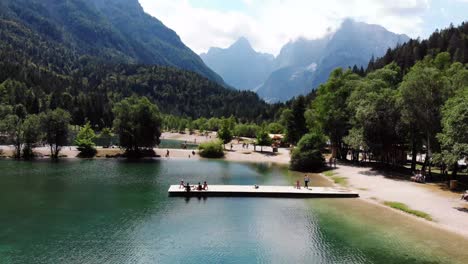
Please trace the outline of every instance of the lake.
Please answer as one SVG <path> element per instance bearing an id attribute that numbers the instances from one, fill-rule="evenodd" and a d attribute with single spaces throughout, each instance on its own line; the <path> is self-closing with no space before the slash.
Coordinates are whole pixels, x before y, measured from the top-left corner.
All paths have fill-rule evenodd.
<path id="1" fill-rule="evenodd" d="M 0 165 L 0 263 L 468 263 L 468 254 L 465 240 L 413 219 L 357 199 L 308 199 L 230 198 L 185 199 L 167 197 L 168 185 L 176 184 L 182 179 L 191 183 L 207 180 L 209 184 L 272 185 L 287 185 L 300 176 L 283 168 L 264 164 L 247 164 L 216 161 L 175 160 L 130 162 L 117 160 L 69 160 L 56 163 L 48 161 L 22 162 L 3 160 Z M 323 179 L 313 176 L 312 184 L 328 184 Z"/>

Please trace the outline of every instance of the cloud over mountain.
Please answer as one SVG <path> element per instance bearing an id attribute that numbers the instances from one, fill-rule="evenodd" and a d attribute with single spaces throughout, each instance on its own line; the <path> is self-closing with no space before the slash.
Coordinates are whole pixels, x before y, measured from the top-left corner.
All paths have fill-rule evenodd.
<path id="1" fill-rule="evenodd" d="M 169 26 L 177 31 L 185 43 L 198 53 L 207 52 L 209 47 L 227 47 L 240 37 L 244 36 L 250 40 L 254 49 L 277 55 L 284 43 L 303 37 L 310 39 L 321 38 L 330 31 L 336 30 L 347 16 L 363 22 L 381 25 L 393 32 L 406 34 L 412 37 L 417 37 L 423 33 L 423 15 L 430 7 L 430 0 L 357 0 L 343 1 L 339 0 L 317 1 L 291 0 L 237 0 L 229 1 L 230 8 L 219 8 L 222 4 L 217 1 L 168 0 L 139 0 L 147 12 L 156 16 Z"/>

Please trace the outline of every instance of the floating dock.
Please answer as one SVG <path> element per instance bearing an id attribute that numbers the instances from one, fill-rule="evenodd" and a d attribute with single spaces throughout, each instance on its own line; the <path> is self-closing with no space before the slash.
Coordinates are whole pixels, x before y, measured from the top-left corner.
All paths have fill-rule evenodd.
<path id="1" fill-rule="evenodd" d="M 312 187 L 306 188 L 302 187 L 298 189 L 292 186 L 259 186 L 259 188 L 255 188 L 255 186 L 247 185 L 210 185 L 208 189 L 200 191 L 194 190 L 188 192 L 183 188 L 178 185 L 171 185 L 168 191 L 169 196 L 188 197 L 262 197 L 285 198 L 354 198 L 359 197 L 359 194 L 350 190 L 344 188 L 328 187 Z"/>

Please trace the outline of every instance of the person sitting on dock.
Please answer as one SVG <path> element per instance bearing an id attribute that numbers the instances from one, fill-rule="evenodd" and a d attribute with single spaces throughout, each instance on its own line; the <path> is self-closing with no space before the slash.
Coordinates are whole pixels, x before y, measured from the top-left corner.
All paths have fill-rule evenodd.
<path id="1" fill-rule="evenodd" d="M 206 181 L 204 181 L 203 188 L 203 190 L 208 190 L 208 185 Z"/>
<path id="2" fill-rule="evenodd" d="M 190 192 L 191 191 L 191 187 L 187 181 L 187 185 L 186 183 L 185 188 L 186 192 Z"/>
<path id="3" fill-rule="evenodd" d="M 197 189 L 198 191 L 202 191 L 203 189 L 203 188 L 200 182 L 199 181 Z"/>
<path id="4" fill-rule="evenodd" d="M 184 188 L 185 188 L 184 180 L 181 180 L 180 182 L 179 189 Z"/>

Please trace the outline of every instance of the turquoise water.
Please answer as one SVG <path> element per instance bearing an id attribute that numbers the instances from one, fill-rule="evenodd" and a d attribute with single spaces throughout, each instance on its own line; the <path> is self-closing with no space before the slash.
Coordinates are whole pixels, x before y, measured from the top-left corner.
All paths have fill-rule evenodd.
<path id="1" fill-rule="evenodd" d="M 180 140 L 168 139 L 163 139 L 159 140 L 161 141 L 158 147 L 161 149 L 181 149 L 185 141 Z M 187 149 L 197 149 L 198 147 L 198 145 L 193 143 L 188 142 L 187 145 Z"/>
<path id="2" fill-rule="evenodd" d="M 130 162 L 111 160 L 80 160 L 55 163 L 47 161 L 31 162 L 0 161 L 0 263 L 464 263 L 468 258 L 464 250 L 458 250 L 458 244 L 448 244 L 458 238 L 411 221 L 395 213 L 368 205 L 358 200 L 339 200 L 321 199 L 315 200 L 248 198 L 216 198 L 200 199 L 171 198 L 166 195 L 168 187 L 182 179 L 191 183 L 207 180 L 211 184 L 285 184 L 297 176 L 277 167 L 216 161 L 154 161 Z"/>

